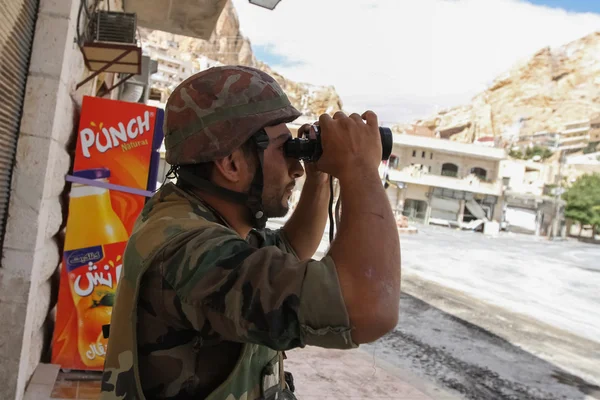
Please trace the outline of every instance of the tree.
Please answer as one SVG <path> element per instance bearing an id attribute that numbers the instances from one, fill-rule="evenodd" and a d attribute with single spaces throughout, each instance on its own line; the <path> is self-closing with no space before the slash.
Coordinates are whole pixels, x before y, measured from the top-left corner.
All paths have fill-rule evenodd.
<path id="1" fill-rule="evenodd" d="M 563 195 L 563 199 L 567 202 L 565 210 L 565 216 L 578 222 L 583 225 L 591 225 L 595 234 L 597 227 L 600 226 L 600 174 L 596 173 L 592 174 L 586 174 L 578 178 L 573 184 Z"/>
<path id="2" fill-rule="evenodd" d="M 509 156 L 513 158 L 527 160 L 531 159 L 536 156 L 540 156 L 541 160 L 545 160 L 550 157 L 551 157 L 553 153 L 550 149 L 536 145 L 532 147 L 527 147 L 524 151 L 520 149 L 514 149 L 516 150 L 511 149 L 509 152 Z"/>
<path id="3" fill-rule="evenodd" d="M 600 146 L 600 142 L 590 142 L 583 150 L 583 154 L 587 154 L 596 152 Z"/>

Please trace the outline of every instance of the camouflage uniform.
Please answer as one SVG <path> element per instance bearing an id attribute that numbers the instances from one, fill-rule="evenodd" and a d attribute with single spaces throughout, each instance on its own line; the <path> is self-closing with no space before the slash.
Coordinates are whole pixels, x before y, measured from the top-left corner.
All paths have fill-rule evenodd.
<path id="1" fill-rule="evenodd" d="M 328 256 L 321 260 L 299 260 L 282 231 L 252 230 L 247 238 L 241 238 L 220 215 L 194 194 L 168 183 L 150 199 L 137 221 L 125 251 L 123 274 L 119 284 L 110 330 L 108 349 L 102 383 L 102 399 L 176 399 L 245 400 L 294 398 L 287 388 L 283 376 L 282 351 L 307 345 L 331 348 L 352 348 L 351 328 L 333 260 Z M 268 111 L 270 120 L 286 118 L 284 111 Z M 261 121 L 246 130 L 260 129 Z"/>

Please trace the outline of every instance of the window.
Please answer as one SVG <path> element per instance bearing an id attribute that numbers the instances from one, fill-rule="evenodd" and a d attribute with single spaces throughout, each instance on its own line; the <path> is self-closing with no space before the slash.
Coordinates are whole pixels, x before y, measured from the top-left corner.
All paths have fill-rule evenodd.
<path id="1" fill-rule="evenodd" d="M 457 177 L 458 175 L 458 166 L 452 163 L 443 163 L 442 168 L 441 175 L 444 176 Z"/>
<path id="2" fill-rule="evenodd" d="M 422 158 L 425 158 L 426 153 L 424 150 L 422 153 Z"/>
<path id="3" fill-rule="evenodd" d="M 478 167 L 474 167 L 476 168 L 472 168 L 470 172 L 477 177 L 482 180 L 485 180 L 487 176 L 487 172 L 485 169 Z"/>
<path id="4" fill-rule="evenodd" d="M 413 150 L 412 155 L 414 157 L 416 157 L 416 150 Z"/>
<path id="5" fill-rule="evenodd" d="M 430 160 L 434 159 L 433 158 L 433 153 L 430 153 Z"/>
<path id="6" fill-rule="evenodd" d="M 473 198 L 471 193 L 462 191 L 443 188 L 434 188 L 432 193 L 434 197 L 459 200 L 464 199 L 469 200 Z"/>

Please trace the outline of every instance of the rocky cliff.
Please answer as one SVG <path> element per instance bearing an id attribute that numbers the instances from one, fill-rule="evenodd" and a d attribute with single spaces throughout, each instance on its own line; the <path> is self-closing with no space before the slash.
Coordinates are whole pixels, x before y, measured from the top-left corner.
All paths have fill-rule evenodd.
<path id="1" fill-rule="evenodd" d="M 415 126 L 428 128 L 432 133 L 452 140 L 471 142 L 479 138 L 489 136 L 499 136 L 524 135 L 542 131 L 554 132 L 564 128 L 565 123 L 591 118 L 600 112 L 600 31 L 555 49 L 543 48 L 527 61 L 515 67 L 495 80 L 486 91 L 475 96 L 470 104 L 457 107 L 443 111 L 429 118 L 415 122 Z M 406 126 L 397 126 L 396 131 L 406 131 Z"/>
<path id="2" fill-rule="evenodd" d="M 236 64 L 256 67 L 272 75 L 280 84 L 289 97 L 294 106 L 307 116 L 313 118 L 325 112 L 331 113 L 342 109 L 342 102 L 334 87 L 330 86 L 326 87 L 294 82 L 287 79 L 274 71 L 266 64 L 257 60 L 253 53 L 250 41 L 241 34 L 237 13 L 232 3 L 228 2 L 219 19 L 213 35 L 208 41 L 163 32 L 144 29 L 140 29 L 143 45 L 151 44 L 158 45 L 170 56 L 180 60 L 190 61 L 194 64 L 194 69 L 199 70 L 203 68 L 198 62 L 198 58 L 205 58 L 225 64 Z"/>

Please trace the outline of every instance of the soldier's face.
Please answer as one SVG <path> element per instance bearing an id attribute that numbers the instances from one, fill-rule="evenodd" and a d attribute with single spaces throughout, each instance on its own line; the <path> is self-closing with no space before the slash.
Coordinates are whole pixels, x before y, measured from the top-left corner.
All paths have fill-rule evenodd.
<path id="1" fill-rule="evenodd" d="M 294 188 L 296 179 L 301 177 L 304 173 L 304 170 L 298 159 L 287 158 L 284 156 L 283 145 L 291 136 L 291 134 L 285 123 L 278 125 L 264 128 L 270 139 L 270 143 L 264 153 L 264 167 L 263 171 L 264 177 L 263 204 L 266 215 L 270 218 L 276 218 L 285 216 L 289 210 L 289 201 Z"/>

